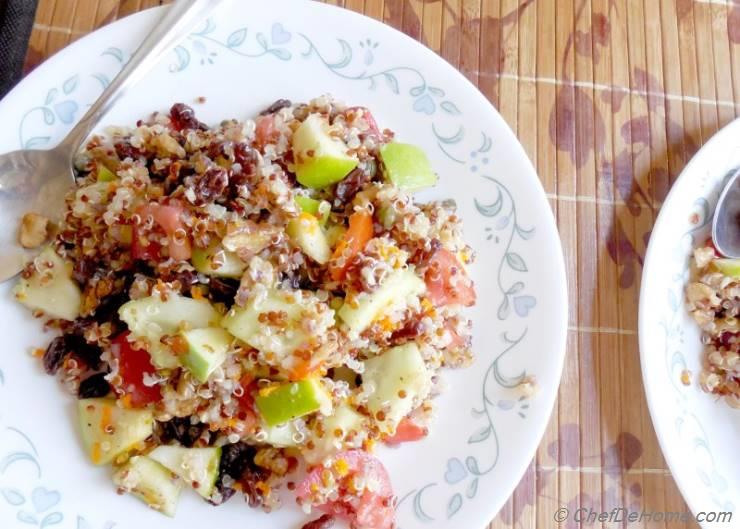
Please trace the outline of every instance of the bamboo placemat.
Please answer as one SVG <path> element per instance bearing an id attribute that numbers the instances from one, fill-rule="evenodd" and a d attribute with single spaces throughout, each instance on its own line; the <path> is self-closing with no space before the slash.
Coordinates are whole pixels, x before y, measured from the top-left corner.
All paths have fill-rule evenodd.
<path id="1" fill-rule="evenodd" d="M 328 1 L 384 21 L 430 47 L 463 72 L 493 102 L 519 138 L 537 168 L 557 218 L 566 256 L 570 301 L 568 352 L 560 393 L 548 430 L 522 481 L 490 528 L 544 529 L 557 526 L 552 515 L 560 506 L 607 511 L 620 506 L 648 512 L 687 511 L 658 447 L 646 405 L 641 381 L 637 336 L 637 306 L 642 260 L 655 215 L 669 188 L 693 153 L 718 129 L 736 117 L 740 102 L 740 4 L 735 0 L 332 0 Z M 27 59 L 28 70 L 82 35 L 125 15 L 165 2 L 154 0 L 40 0 Z M 699 527 L 693 522 L 641 521 L 628 527 L 670 528 Z M 587 527 L 615 527 L 610 522 L 597 522 Z M 564 527 L 576 528 L 572 520 Z"/>

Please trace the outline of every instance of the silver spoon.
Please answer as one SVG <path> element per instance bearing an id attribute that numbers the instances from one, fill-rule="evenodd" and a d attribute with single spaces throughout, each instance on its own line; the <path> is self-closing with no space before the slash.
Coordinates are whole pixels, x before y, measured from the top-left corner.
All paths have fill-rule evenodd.
<path id="1" fill-rule="evenodd" d="M 723 256 L 736 259 L 740 257 L 740 181 L 740 169 L 737 169 L 728 180 L 719 198 L 714 214 L 712 226 L 712 240 L 715 247 Z"/>
<path id="2" fill-rule="evenodd" d="M 173 45 L 186 35 L 197 22 L 202 19 L 223 0 L 176 0 L 147 36 L 129 61 L 76 125 L 57 146 L 49 150 L 24 150 L 14 151 L 0 156 L 0 224 L 3 228 L 0 232 L 0 283 L 17 274 L 36 252 L 22 248 L 18 241 L 20 220 L 26 213 L 33 212 L 53 220 L 60 219 L 64 211 L 64 195 L 74 184 L 73 159 L 82 144 L 101 119 L 121 98 L 136 83 L 146 74 Z"/>

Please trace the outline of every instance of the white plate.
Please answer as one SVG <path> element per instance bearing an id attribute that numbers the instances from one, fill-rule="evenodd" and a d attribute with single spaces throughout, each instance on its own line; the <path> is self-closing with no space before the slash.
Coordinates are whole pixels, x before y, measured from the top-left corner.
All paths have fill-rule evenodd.
<path id="1" fill-rule="evenodd" d="M 466 236 L 479 255 L 473 273 L 480 297 L 474 310 L 476 365 L 468 370 L 445 373 L 450 388 L 438 401 L 438 418 L 432 436 L 418 445 L 381 452 L 401 501 L 398 517 L 400 528 L 483 528 L 508 498 L 534 454 L 549 417 L 555 397 L 564 356 L 567 311 L 563 257 L 553 217 L 539 181 L 521 146 L 500 116 L 466 79 L 432 52 L 398 32 L 368 18 L 315 2 L 261 2 L 258 8 L 244 9 L 244 3 L 233 1 L 205 22 L 104 119 L 104 124 L 130 124 L 154 110 L 165 110 L 178 100 L 194 105 L 200 118 L 211 123 L 229 117 L 248 118 L 280 96 L 303 101 L 327 91 L 350 103 L 370 107 L 381 125 L 395 130 L 399 139 L 423 146 L 441 175 L 441 185 L 421 198 L 454 197 L 466 224 Z M 306 518 L 291 505 L 270 516 L 251 511 L 238 498 L 217 509 L 186 493 L 174 521 L 153 513 L 132 497 L 116 496 L 106 468 L 95 468 L 85 460 L 76 435 L 73 401 L 28 353 L 31 347 L 45 344 L 37 323 L 12 302 L 7 284 L 0 287 L 0 335 L 4 340 L 0 361 L 0 515 L 2 529 L 55 526 L 80 529 L 157 527 L 162 528 L 199 528 L 234 522 L 264 528 L 297 529 Z M 0 150 L 54 145 L 97 95 L 163 11 L 150 10 L 117 22 L 71 45 L 37 69 L 0 103 Z M 536 376 L 541 391 L 535 398 L 525 399 L 514 386 L 524 373 Z M 193 104 L 198 95 L 208 98 L 204 105 Z"/>
<path id="2" fill-rule="evenodd" d="M 697 382 L 701 367 L 702 348 L 699 329 L 686 310 L 684 290 L 689 276 L 689 260 L 694 247 L 704 242 L 711 234 L 711 219 L 718 196 L 729 171 L 740 166 L 740 120 L 736 120 L 723 129 L 704 146 L 685 168 L 663 205 L 651 236 L 644 267 L 639 314 L 639 334 L 643 379 L 651 415 L 663 453 L 685 499 L 694 514 L 722 511 L 734 513 L 734 524 L 704 523 L 703 527 L 738 527 L 740 515 L 740 461 L 737 450 L 740 439 L 740 412 L 701 390 Z M 685 368 L 693 373 L 691 386 L 684 386 L 679 377 Z"/>

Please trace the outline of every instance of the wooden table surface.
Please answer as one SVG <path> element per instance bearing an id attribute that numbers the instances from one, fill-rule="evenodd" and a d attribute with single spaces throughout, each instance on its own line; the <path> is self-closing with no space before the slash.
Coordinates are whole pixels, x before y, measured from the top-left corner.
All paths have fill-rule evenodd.
<path id="1" fill-rule="evenodd" d="M 661 454 L 650 419 L 641 382 L 637 334 L 637 305 L 643 256 L 656 213 L 669 188 L 693 153 L 718 129 L 735 118 L 740 105 L 740 4 L 737 0 L 335 0 L 330 2 L 386 22 L 430 47 L 463 72 L 491 100 L 511 126 L 535 164 L 557 218 L 565 253 L 569 280 L 570 310 L 567 356 L 560 394 L 545 436 L 521 483 L 489 528 L 545 529 L 557 526 L 552 515 L 560 507 L 606 510 L 619 506 L 654 512 L 687 510 Z M 82 35 L 125 15 L 165 2 L 154 0 L 40 0 L 27 59 L 29 69 Z M 658 528 L 698 527 L 694 522 L 640 522 L 628 526 Z M 588 527 L 614 527 L 598 522 Z"/>

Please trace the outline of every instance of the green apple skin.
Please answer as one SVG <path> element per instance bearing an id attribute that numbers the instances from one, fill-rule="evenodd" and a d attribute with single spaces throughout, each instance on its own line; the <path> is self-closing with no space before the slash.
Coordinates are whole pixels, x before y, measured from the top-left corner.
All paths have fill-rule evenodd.
<path id="1" fill-rule="evenodd" d="M 97 182 L 111 182 L 117 180 L 117 177 L 115 173 L 102 164 L 98 163 L 97 168 Z"/>
<path id="2" fill-rule="evenodd" d="M 432 168 L 426 153 L 420 148 L 414 145 L 394 142 L 384 145 L 379 151 L 384 177 L 400 189 L 410 192 L 413 192 L 436 185 L 437 177 Z"/>
<path id="3" fill-rule="evenodd" d="M 740 278 L 740 259 L 719 258 L 712 261 L 712 265 L 720 272 L 725 275 L 734 278 Z"/>
<path id="4" fill-rule="evenodd" d="M 298 195 L 295 200 L 302 212 L 310 214 L 318 218 L 320 226 L 325 227 L 328 220 L 331 209 L 331 205 L 326 201 L 322 200 L 320 201 L 306 196 Z"/>
<path id="5" fill-rule="evenodd" d="M 94 465 L 103 465 L 111 462 L 119 455 L 128 451 L 135 445 L 152 435 L 154 419 L 151 411 L 142 409 L 126 409 L 118 407 L 115 400 L 106 398 L 96 398 L 78 400 L 78 413 L 82 438 L 87 452 Z"/>
<path id="6" fill-rule="evenodd" d="M 308 188 L 320 189 L 338 182 L 345 178 L 359 163 L 357 158 L 348 154 L 348 148 L 344 142 L 331 136 L 329 132 L 329 124 L 326 118 L 318 114 L 310 114 L 294 133 L 292 149 L 295 162 L 295 169 L 297 181 Z"/>
<path id="7" fill-rule="evenodd" d="M 191 373 L 197 379 L 202 383 L 206 382 L 212 373 L 226 361 L 228 351 L 233 340 L 232 336 L 222 328 L 211 327 L 202 329 L 194 329 L 181 333 L 188 346 L 188 351 L 182 359 L 182 363 Z"/>
<path id="8" fill-rule="evenodd" d="M 326 410 L 331 407 L 331 399 L 317 378 L 309 378 L 296 382 L 287 383 L 262 389 L 258 393 L 255 398 L 256 405 L 263 419 L 268 426 L 274 426 L 286 423 L 294 419 L 310 414 L 319 410 Z"/>

